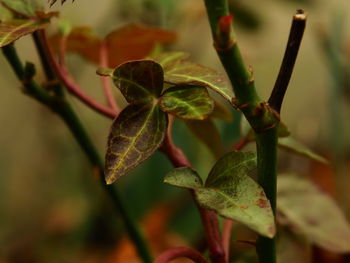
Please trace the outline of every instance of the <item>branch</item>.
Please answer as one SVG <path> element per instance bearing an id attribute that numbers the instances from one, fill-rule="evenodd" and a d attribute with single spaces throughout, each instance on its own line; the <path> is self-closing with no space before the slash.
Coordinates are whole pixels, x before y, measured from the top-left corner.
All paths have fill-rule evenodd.
<path id="1" fill-rule="evenodd" d="M 67 89 L 71 93 L 80 100 L 88 106 L 96 111 L 101 113 L 106 116 L 112 118 L 116 118 L 116 112 L 112 109 L 100 103 L 86 93 L 80 89 L 79 85 L 75 83 L 73 79 L 69 77 L 69 73 L 66 67 L 62 67 L 57 63 L 49 46 L 47 42 L 46 34 L 44 30 L 39 30 L 42 37 L 45 47 L 48 51 L 48 58 L 58 78 Z"/>
<path id="2" fill-rule="evenodd" d="M 288 40 L 285 52 L 278 76 L 275 83 L 273 90 L 268 101 L 271 107 L 280 114 L 280 111 L 284 96 L 286 92 L 293 70 L 296 60 L 306 24 L 306 19 L 307 17 L 303 10 L 299 9 L 293 17 L 292 23 Z"/>
<path id="3" fill-rule="evenodd" d="M 131 216 L 130 217 L 115 188 L 112 187 L 105 184 L 103 170 L 103 162 L 85 129 L 69 103 L 63 98 L 56 95 L 52 96 L 46 90 L 42 88 L 35 82 L 31 78 L 27 78 L 25 69 L 22 64 L 13 45 L 9 45 L 2 48 L 2 52 L 16 74 L 17 78 L 21 81 L 24 86 L 25 93 L 42 103 L 59 115 L 66 124 L 90 161 L 93 167 L 98 171 L 100 182 L 106 193 L 111 199 L 113 204 L 119 212 L 130 238 L 134 244 L 140 257 L 146 263 L 150 263 L 152 262 L 149 250 L 143 236 Z"/>
<path id="4" fill-rule="evenodd" d="M 157 258 L 154 262 L 155 263 L 166 263 L 174 259 L 180 258 L 182 257 L 190 259 L 197 263 L 208 263 L 206 259 L 197 251 L 191 248 L 185 247 L 177 247 L 168 250 L 164 252 L 159 256 Z"/>
<path id="5" fill-rule="evenodd" d="M 117 114 L 121 111 L 120 110 L 117 104 L 113 95 L 110 83 L 109 77 L 104 76 L 100 76 L 104 92 L 108 104 Z M 108 68 L 109 64 L 108 63 L 108 50 L 105 41 L 102 41 L 100 48 L 100 66 L 103 68 Z"/>

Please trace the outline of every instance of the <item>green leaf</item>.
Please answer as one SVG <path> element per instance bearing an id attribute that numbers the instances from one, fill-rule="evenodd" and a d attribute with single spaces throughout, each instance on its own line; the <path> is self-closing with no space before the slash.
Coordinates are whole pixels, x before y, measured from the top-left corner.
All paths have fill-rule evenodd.
<path id="1" fill-rule="evenodd" d="M 190 56 L 188 53 L 176 51 L 171 51 L 173 52 L 165 52 L 153 57 L 149 57 L 149 59 L 151 59 L 159 63 L 162 67 L 164 71 L 166 71 L 172 68 L 173 64 L 179 61 L 185 60 L 186 59 Z"/>
<path id="2" fill-rule="evenodd" d="M 215 210 L 222 216 L 235 220 L 244 224 L 264 236 L 271 237 L 275 236 L 275 226 L 273 213 L 269 202 L 263 190 L 248 174 L 256 168 L 256 157 L 255 153 L 249 152 L 238 152 L 234 151 L 227 154 L 216 163 L 210 173 L 205 183 L 205 187 L 196 191 L 196 197 L 200 204 L 209 209 Z"/>
<path id="3" fill-rule="evenodd" d="M 132 103 L 146 101 L 151 101 L 155 98 L 159 97 L 162 91 L 163 87 L 163 71 L 161 66 L 157 63 L 153 61 L 149 60 L 136 60 L 134 61 L 126 62 L 115 69 L 113 73 L 113 80 L 115 84 L 121 91 L 124 96 L 129 103 Z"/>
<path id="4" fill-rule="evenodd" d="M 269 202 L 264 193 L 263 189 L 248 175 L 256 166 L 256 157 L 255 153 L 231 152 L 223 157 L 215 164 L 208 177 L 203 187 L 199 175 L 189 168 L 184 168 L 172 170 L 166 177 L 165 182 L 169 184 L 185 188 L 189 188 L 194 190 L 198 202 L 201 206 L 214 211 L 223 216 L 240 222 L 246 225 L 260 234 L 272 238 L 275 234 L 274 216 Z"/>
<path id="5" fill-rule="evenodd" d="M 202 120 L 206 118 L 213 111 L 214 103 L 207 91 L 206 88 L 200 86 L 180 85 L 168 89 L 161 97 L 159 101 L 160 108 L 165 112 L 172 114 L 179 118 L 186 119 L 193 119 Z"/>
<path id="6" fill-rule="evenodd" d="M 212 119 L 210 117 L 204 120 L 186 120 L 185 123 L 186 125 L 190 130 L 201 142 L 205 144 L 214 157 L 217 159 L 223 155 L 224 151 L 223 145 L 221 139 L 219 132 Z"/>
<path id="7" fill-rule="evenodd" d="M 178 168 L 172 169 L 169 173 L 168 172 L 164 179 L 164 183 L 179 187 L 191 189 L 195 189 L 199 188 L 203 186 L 203 183 L 201 178 L 196 171 L 195 171 L 189 167 L 182 167 Z"/>
<path id="8" fill-rule="evenodd" d="M 5 46 L 28 34 L 30 34 L 37 30 L 41 29 L 48 25 L 48 21 L 25 20 L 24 20 L 8 20 L 10 21 L 1 22 L 0 25 L 0 48 Z"/>
<path id="9" fill-rule="evenodd" d="M 0 2 L 8 8 L 16 13 L 26 17 L 35 17 L 35 11 L 41 10 L 43 9 L 41 5 L 39 5 L 37 0 L 1 0 Z"/>
<path id="10" fill-rule="evenodd" d="M 303 233 L 314 243 L 323 248 L 339 253 L 350 252 L 350 225 L 343 213 L 337 205 L 332 199 L 317 188 L 314 184 L 303 178 L 290 175 L 282 175 L 278 177 L 277 206 L 278 211 L 283 215 L 283 223 L 288 224 L 292 230 Z"/>
<path id="11" fill-rule="evenodd" d="M 129 172 L 152 155 L 157 149 L 163 141 L 167 125 L 167 115 L 162 112 L 157 105 L 140 103 L 141 104 L 132 104 L 126 107 L 114 121 L 112 125 L 108 139 L 105 168 L 105 176 L 107 184 L 110 184 Z"/>
<path id="12" fill-rule="evenodd" d="M 156 61 L 162 65 L 164 70 L 164 81 L 169 83 L 178 85 L 183 84 L 200 85 L 211 89 L 216 92 L 222 96 L 231 103 L 232 103 L 234 96 L 233 92 L 228 82 L 225 77 L 221 74 L 214 70 L 192 62 L 185 59 L 189 56 L 185 53 L 181 52 L 171 52 L 169 53 L 165 53 L 153 58 Z"/>
<path id="13" fill-rule="evenodd" d="M 301 155 L 320 162 L 323 163 L 328 164 L 328 161 L 324 158 L 311 150 L 293 138 L 289 136 L 290 137 L 280 138 L 278 140 L 278 145 L 284 149 L 285 149 L 291 152 Z"/>

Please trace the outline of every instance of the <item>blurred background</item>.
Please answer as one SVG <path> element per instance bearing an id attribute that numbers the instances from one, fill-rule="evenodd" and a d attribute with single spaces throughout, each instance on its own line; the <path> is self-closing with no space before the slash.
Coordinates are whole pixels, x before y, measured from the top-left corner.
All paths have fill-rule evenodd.
<path id="1" fill-rule="evenodd" d="M 61 120 L 43 106 L 23 94 L 20 85 L 4 58 L 0 56 L 0 121 L 1 125 L 0 154 L 0 262 L 86 262 L 138 262 L 132 247 L 125 238 L 121 222 L 106 199 L 91 171 L 88 161 Z M 230 0 L 238 40 L 246 65 L 253 66 L 257 88 L 262 98 L 267 99 L 276 79 L 288 36 L 292 16 L 296 9 L 303 8 L 308 14 L 307 26 L 295 68 L 285 99 L 281 115 L 294 137 L 331 161 L 331 165 L 327 166 L 282 152 L 279 164 L 281 172 L 300 173 L 311 178 L 325 191 L 334 196 L 349 218 L 350 214 L 349 150 L 350 48 L 350 2 L 346 0 L 273 0 L 257 1 Z M 177 40 L 165 49 L 184 51 L 191 54 L 191 60 L 224 72 L 213 48 L 211 36 L 203 2 L 199 0 L 103 0 L 95 1 L 77 0 L 72 4 L 69 0 L 62 6 L 57 3 L 50 9 L 60 11 L 60 18 L 70 21 L 73 26 L 88 25 L 101 37 L 109 32 L 130 22 L 140 23 L 173 31 L 177 34 Z M 161 153 L 157 153 L 128 176 L 116 183 L 131 214 L 142 223 L 154 250 L 159 252 L 170 246 L 188 244 L 199 248 L 203 248 L 203 235 L 197 212 L 187 192 L 163 184 L 162 179 L 172 166 Z M 208 149 L 194 137 L 182 122 L 176 120 L 174 128 L 175 143 L 182 147 L 197 170 L 205 177 L 215 160 Z M 84 90 L 99 100 L 104 101 L 99 77 L 95 73 L 97 66 L 74 54 L 69 54 L 67 58 L 71 73 Z M 87 108 L 74 98 L 70 99 L 98 148 L 103 155 L 111 121 Z M 232 112 L 233 122 L 215 121 L 225 145 L 233 145 L 239 137 L 239 114 Z M 27 36 L 15 42 L 22 60 L 39 63 L 31 37 Z M 44 82 L 44 75 L 38 65 L 37 81 Z M 118 101 L 123 102 L 118 91 L 114 89 Z M 57 31 L 53 25 L 49 30 L 53 34 Z M 247 245 L 241 245 L 244 252 Z"/>

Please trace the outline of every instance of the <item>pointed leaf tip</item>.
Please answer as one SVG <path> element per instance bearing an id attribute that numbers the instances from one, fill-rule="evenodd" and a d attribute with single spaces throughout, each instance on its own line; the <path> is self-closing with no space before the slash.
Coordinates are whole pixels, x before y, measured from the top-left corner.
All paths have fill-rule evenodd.
<path id="1" fill-rule="evenodd" d="M 105 157 L 105 179 L 108 185 L 112 183 L 129 172 L 152 155 L 157 149 L 163 141 L 167 125 L 167 115 L 162 112 L 157 105 L 149 104 L 129 104 L 114 121 L 108 138 L 107 149 Z"/>
<path id="2" fill-rule="evenodd" d="M 256 154 L 251 152 L 238 152 L 234 151 L 227 154 L 217 161 L 210 173 L 205 183 L 205 187 L 201 188 L 196 191 L 196 197 L 200 204 L 207 208 L 215 211 L 225 217 L 241 222 L 260 234 L 264 236 L 272 238 L 275 234 L 276 230 L 273 213 L 270 203 L 263 190 L 248 174 L 256 168 Z"/>
<path id="3" fill-rule="evenodd" d="M 97 74 L 101 76 L 112 77 L 113 75 L 114 69 L 107 68 L 103 68 L 101 67 L 97 69 L 96 72 Z"/>

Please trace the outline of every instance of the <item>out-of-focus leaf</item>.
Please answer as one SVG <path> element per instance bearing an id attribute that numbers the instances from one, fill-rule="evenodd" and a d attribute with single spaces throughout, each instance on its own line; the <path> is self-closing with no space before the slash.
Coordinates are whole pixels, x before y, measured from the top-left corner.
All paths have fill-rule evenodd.
<path id="1" fill-rule="evenodd" d="M 171 88 L 167 90 L 161 97 L 159 101 L 160 108 L 165 112 L 172 114 L 179 118 L 185 119 L 189 119 L 202 120 L 206 118 L 213 111 L 214 103 L 205 87 L 198 86 L 184 85 L 180 85 Z"/>
<path id="2" fill-rule="evenodd" d="M 286 230 L 279 229 L 279 233 L 277 243 L 277 263 L 296 263 L 294 262 L 302 263 L 308 263 L 312 262 L 311 259 L 311 249 L 310 245 L 304 237 L 298 236 Z"/>
<path id="3" fill-rule="evenodd" d="M 169 172 L 168 172 L 164 179 L 164 183 L 179 187 L 191 189 L 195 189 L 199 188 L 203 186 L 203 183 L 201 178 L 196 171 L 195 171 L 189 167 L 182 167 L 173 169 Z"/>
<path id="4" fill-rule="evenodd" d="M 149 104 L 132 104 L 127 106 L 113 122 L 108 139 L 105 168 L 105 176 L 107 184 L 110 184 L 129 172 L 152 155 L 157 149 L 163 140 L 166 131 L 167 123 L 167 115 L 161 111 L 157 105 Z"/>
<path id="5" fill-rule="evenodd" d="M 190 130 L 201 142 L 205 144 L 214 157 L 217 159 L 223 155 L 224 151 L 224 150 L 219 132 L 212 119 L 208 118 L 204 120 L 186 120 L 185 123 Z"/>
<path id="6" fill-rule="evenodd" d="M 105 39 L 106 44 L 108 49 L 109 57 L 109 67 L 115 67 L 122 63 L 126 61 L 142 59 L 149 55 L 153 49 L 157 44 L 170 44 L 175 42 L 177 37 L 174 32 L 154 27 L 152 27 L 136 24 L 129 24 L 112 32 L 107 35 Z"/>
<path id="7" fill-rule="evenodd" d="M 278 141 L 278 145 L 284 149 L 285 149 L 291 152 L 301 155 L 320 162 L 323 163 L 328 163 L 328 161 L 324 158 L 311 150 L 293 138 L 289 136 L 290 137 L 279 138 Z"/>
<path id="8" fill-rule="evenodd" d="M 8 20 L 10 21 L 5 21 L 0 23 L 0 48 L 12 43 L 13 42 L 20 38 L 24 36 L 32 33 L 47 26 L 50 23 L 47 21 L 25 20 Z"/>
<path id="9" fill-rule="evenodd" d="M 14 12 L 21 15 L 25 17 L 34 17 L 36 16 L 35 12 L 43 9 L 41 5 L 39 5 L 37 0 L 1 0 L 0 3 L 2 4 Z"/>
<path id="10" fill-rule="evenodd" d="M 268 199 L 267 199 L 263 190 L 248 174 L 256 167 L 256 156 L 254 153 L 234 152 L 230 152 L 220 159 L 214 166 L 207 179 L 204 187 L 200 186 L 199 176 L 189 168 L 175 169 L 167 175 L 165 182 L 174 185 L 195 190 L 196 199 L 201 206 L 214 211 L 227 218 L 233 219 L 246 225 L 260 234 L 272 238 L 275 234 L 275 225 L 272 210 Z"/>
<path id="11" fill-rule="evenodd" d="M 211 89 L 216 92 L 222 96 L 231 103 L 233 102 L 234 96 L 233 92 L 228 82 L 225 77 L 221 74 L 214 70 L 198 64 L 185 60 L 189 56 L 185 53 L 181 52 L 168 52 L 152 58 L 162 65 L 164 70 L 164 80 L 169 83 L 178 85 L 181 84 L 187 84 L 204 86 Z"/>
<path id="12" fill-rule="evenodd" d="M 278 177 L 278 198 L 277 202 L 278 210 L 284 217 L 283 223 L 287 224 L 292 227 L 292 230 L 303 233 L 313 242 L 319 246 L 332 251 L 340 253 L 350 252 L 350 226 L 343 213 L 334 201 L 328 196 L 322 192 L 314 185 L 306 179 L 300 177 L 289 175 L 282 175 Z"/>
<path id="13" fill-rule="evenodd" d="M 214 109 L 210 116 L 210 117 L 214 118 L 228 122 L 230 122 L 233 120 L 233 116 L 231 110 L 223 103 L 217 99 L 213 98 L 214 102 Z"/>
<path id="14" fill-rule="evenodd" d="M 80 26 L 72 28 L 67 36 L 66 43 L 66 52 L 72 52 L 77 53 L 86 59 L 95 63 L 99 65 L 100 57 L 100 50 L 102 43 L 102 39 L 99 37 L 93 34 L 91 28 L 86 26 Z M 49 42 L 55 52 L 58 52 L 61 39 L 63 37 L 62 34 L 57 34 L 49 37 Z"/>
<path id="15" fill-rule="evenodd" d="M 151 60 L 138 60 L 124 63 L 115 69 L 112 77 L 115 84 L 121 91 L 124 96 L 129 103 L 133 103 L 143 101 L 150 101 L 160 96 L 163 88 L 163 71 L 161 66 L 157 63 Z"/>
<path id="16" fill-rule="evenodd" d="M 103 43 L 106 45 L 108 57 L 108 66 L 114 68 L 125 62 L 133 60 L 139 60 L 144 58 L 150 54 L 157 44 L 170 44 L 176 41 L 176 35 L 174 32 L 165 30 L 159 28 L 151 27 L 135 24 L 129 24 L 111 32 L 103 39 L 92 33 L 91 27 L 81 26 L 73 28 L 67 38 L 66 45 L 66 51 L 77 53 L 86 59 L 98 65 L 100 61 L 100 48 Z M 59 46 L 59 42 L 62 36 L 61 34 L 57 34 L 50 38 L 50 43 L 55 51 L 57 52 Z"/>

